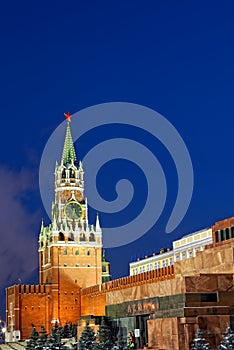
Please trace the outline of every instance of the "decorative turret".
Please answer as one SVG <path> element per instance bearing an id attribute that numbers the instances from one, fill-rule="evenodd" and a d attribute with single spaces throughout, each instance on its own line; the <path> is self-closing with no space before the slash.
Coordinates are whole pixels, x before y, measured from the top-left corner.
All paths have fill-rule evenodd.
<path id="1" fill-rule="evenodd" d="M 110 269 L 110 264 L 107 260 L 105 253 L 105 250 L 103 250 L 102 255 L 102 281 L 103 283 L 107 282 L 111 280 Z"/>
<path id="2" fill-rule="evenodd" d="M 101 230 L 99 219 L 99 216 L 97 212 L 96 219 L 96 225 L 95 223 L 96 232 L 100 232 Z"/>

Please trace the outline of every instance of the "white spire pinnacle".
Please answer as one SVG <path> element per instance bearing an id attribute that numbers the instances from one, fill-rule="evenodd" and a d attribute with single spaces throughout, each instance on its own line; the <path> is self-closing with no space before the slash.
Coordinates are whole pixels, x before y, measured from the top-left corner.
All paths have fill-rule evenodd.
<path id="1" fill-rule="evenodd" d="M 53 230 L 57 230 L 58 229 L 55 215 L 54 214 L 52 228 Z"/>
<path id="2" fill-rule="evenodd" d="M 41 232 L 43 232 L 44 226 L 44 221 L 42 217 L 41 228 Z"/>
<path id="3" fill-rule="evenodd" d="M 100 223 L 99 218 L 98 211 L 96 217 L 96 221 L 95 228 L 96 226 L 96 231 L 101 231 Z"/>

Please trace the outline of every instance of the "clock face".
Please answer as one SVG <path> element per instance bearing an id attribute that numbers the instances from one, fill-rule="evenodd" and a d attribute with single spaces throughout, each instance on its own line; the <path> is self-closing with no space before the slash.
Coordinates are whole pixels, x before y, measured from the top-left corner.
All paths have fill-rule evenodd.
<path id="1" fill-rule="evenodd" d="M 82 214 L 82 207 L 78 202 L 74 201 L 71 201 L 67 203 L 65 207 L 65 213 L 66 217 L 70 220 L 79 220 L 81 218 Z"/>

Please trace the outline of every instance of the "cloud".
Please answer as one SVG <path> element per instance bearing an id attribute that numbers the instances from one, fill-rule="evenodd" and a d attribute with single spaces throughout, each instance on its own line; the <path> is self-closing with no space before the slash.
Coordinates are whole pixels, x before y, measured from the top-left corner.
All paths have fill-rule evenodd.
<path id="1" fill-rule="evenodd" d="M 18 171 L 11 170 L 6 167 L 0 167 L 0 262 L 1 270 L 0 289 L 4 288 L 12 284 L 18 284 L 19 277 L 24 282 L 37 267 L 38 265 L 37 242 L 40 226 L 39 217 L 39 213 L 34 210 L 30 210 L 30 193 L 36 190 L 37 185 L 36 182 L 37 177 L 30 169 L 22 169 Z"/>

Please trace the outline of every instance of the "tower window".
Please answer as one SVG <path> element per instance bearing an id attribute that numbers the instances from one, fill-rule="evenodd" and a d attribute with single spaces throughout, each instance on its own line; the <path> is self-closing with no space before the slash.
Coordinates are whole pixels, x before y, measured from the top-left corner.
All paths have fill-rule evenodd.
<path id="1" fill-rule="evenodd" d="M 62 232 L 59 232 L 59 239 L 57 240 L 62 241 L 64 241 L 65 240 L 64 235 Z"/>
<path id="2" fill-rule="evenodd" d="M 230 228 L 226 228 L 225 231 L 225 239 L 230 239 L 231 237 L 231 229 Z"/>
<path id="3" fill-rule="evenodd" d="M 94 242 L 95 240 L 95 238 L 94 233 L 90 233 L 89 240 L 90 242 Z"/>
<path id="4" fill-rule="evenodd" d="M 75 255 L 79 255 L 79 251 L 77 249 L 75 252 Z"/>
<path id="5" fill-rule="evenodd" d="M 90 250 L 88 248 L 87 255 L 90 256 Z"/>
<path id="6" fill-rule="evenodd" d="M 80 237 L 80 241 L 85 241 L 85 234 L 83 233 L 81 233 Z"/>
<path id="7" fill-rule="evenodd" d="M 65 168 L 62 173 L 62 178 L 66 178 L 66 173 Z"/>
<path id="8" fill-rule="evenodd" d="M 73 233 L 69 233 L 69 236 L 68 241 L 74 241 L 74 234 Z"/>
<path id="9" fill-rule="evenodd" d="M 63 255 L 67 255 L 67 250 L 65 249 L 64 248 Z"/>
<path id="10" fill-rule="evenodd" d="M 234 238 L 234 227 L 231 227 L 231 238 Z"/>

